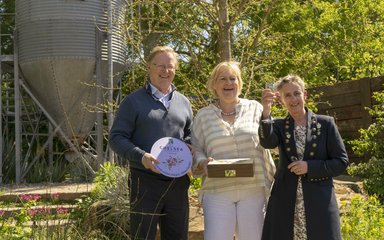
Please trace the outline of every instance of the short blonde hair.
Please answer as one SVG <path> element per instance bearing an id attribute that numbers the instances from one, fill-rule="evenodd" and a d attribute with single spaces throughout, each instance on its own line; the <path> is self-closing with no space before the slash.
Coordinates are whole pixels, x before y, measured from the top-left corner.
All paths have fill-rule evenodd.
<path id="1" fill-rule="evenodd" d="M 171 53 L 174 57 L 176 61 L 176 68 L 178 65 L 178 55 L 171 47 L 165 46 L 157 46 L 152 49 L 147 58 L 147 63 L 150 63 L 157 54 L 162 53 Z"/>
<path id="2" fill-rule="evenodd" d="M 280 92 L 280 91 L 285 84 L 290 83 L 295 84 L 299 86 L 304 93 L 305 89 L 305 83 L 298 75 L 294 75 L 290 74 L 286 76 L 278 79 L 274 86 L 275 89 Z"/>
<path id="3" fill-rule="evenodd" d="M 232 61 L 226 61 L 219 63 L 213 70 L 207 83 L 207 89 L 212 93 L 215 98 L 219 97 L 214 89 L 214 86 L 217 81 L 220 74 L 224 71 L 228 70 L 233 73 L 236 77 L 239 83 L 239 89 L 238 93 L 240 94 L 242 90 L 243 82 L 241 76 L 240 64 L 238 62 Z"/>

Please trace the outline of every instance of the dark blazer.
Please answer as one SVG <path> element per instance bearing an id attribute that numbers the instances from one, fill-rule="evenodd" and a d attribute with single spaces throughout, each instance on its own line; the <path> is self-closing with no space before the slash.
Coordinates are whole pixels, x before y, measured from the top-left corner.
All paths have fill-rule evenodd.
<path id="1" fill-rule="evenodd" d="M 333 177 L 339 175 L 344 172 L 349 162 L 346 150 L 333 118 L 328 116 L 314 114 L 311 110 L 306 109 L 308 114 L 307 125 L 307 135 L 304 155 L 304 159 L 308 164 L 308 173 L 302 177 L 302 182 L 307 229 L 308 240 L 341 240 L 339 211 L 334 191 L 333 182 Z M 265 148 L 270 149 L 278 147 L 279 151 L 279 161 L 271 194 L 268 204 L 264 225 L 262 239 L 265 240 L 289 240 L 293 239 L 293 224 L 298 176 L 288 170 L 288 165 L 297 158 L 296 146 L 294 139 L 294 121 L 292 117 L 288 115 L 285 119 L 276 119 L 273 123 L 262 121 L 259 128 L 260 144 Z"/>

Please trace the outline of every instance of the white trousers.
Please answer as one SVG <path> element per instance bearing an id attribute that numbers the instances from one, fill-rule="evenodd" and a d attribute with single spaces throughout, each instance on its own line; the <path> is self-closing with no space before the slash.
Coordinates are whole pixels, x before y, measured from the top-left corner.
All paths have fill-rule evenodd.
<path id="1" fill-rule="evenodd" d="M 260 240 L 261 236 L 265 213 L 265 204 L 266 206 L 264 188 L 261 187 L 256 189 L 240 190 L 231 191 L 219 193 L 204 193 L 203 198 L 204 222 L 204 240 L 233 240 L 235 235 L 237 240 Z"/>

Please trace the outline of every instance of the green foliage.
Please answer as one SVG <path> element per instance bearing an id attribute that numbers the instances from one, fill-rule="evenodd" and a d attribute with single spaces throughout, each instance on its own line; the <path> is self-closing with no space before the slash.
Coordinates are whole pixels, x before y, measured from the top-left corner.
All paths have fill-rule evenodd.
<path id="1" fill-rule="evenodd" d="M 262 0 L 258 1 L 245 0 L 227 1 L 231 38 L 232 59 L 241 62 L 244 86 L 242 97 L 259 100 L 264 83 L 292 73 L 300 75 L 307 83 L 308 87 L 381 75 L 384 71 L 384 30 L 384 3 L 380 0 L 328 1 L 324 0 L 298 1 L 293 0 L 281 1 Z M 179 90 L 190 98 L 195 111 L 209 103 L 211 99 L 206 87 L 206 83 L 213 68 L 219 61 L 221 25 L 218 21 L 217 1 L 179 1 L 173 0 L 163 2 L 143 1 L 134 2 L 128 5 L 129 17 L 124 27 L 131 52 L 130 59 L 132 67 L 125 77 L 123 91 L 125 95 L 142 85 L 146 78 L 145 58 L 151 48 L 157 45 L 170 45 L 179 53 L 181 62 L 174 81 Z"/>
<path id="2" fill-rule="evenodd" d="M 383 43 L 376 45 L 377 41 L 382 41 L 382 32 L 384 27 L 382 18 L 384 9 L 384 4 L 380 0 L 368 1 L 360 0 L 350 1 L 346 0 L 334 1 L 312 0 L 314 1 L 282 1 L 276 8 L 271 17 L 272 33 L 280 37 L 281 44 L 274 45 L 275 53 L 283 56 L 284 61 L 272 66 L 275 73 L 283 75 L 293 71 L 304 77 L 312 85 L 320 84 L 377 76 L 383 72 L 382 56 L 378 53 L 384 51 Z"/>
<path id="3" fill-rule="evenodd" d="M 128 239 L 129 223 L 129 203 L 128 192 L 129 194 L 128 181 L 129 169 L 118 166 L 109 162 L 105 162 L 96 173 L 96 176 L 94 180 L 95 185 L 90 198 L 84 200 L 82 203 L 81 209 L 86 212 L 86 217 L 83 219 L 88 219 L 83 224 L 88 225 L 89 219 L 93 220 L 93 226 L 88 226 L 87 227 L 88 231 L 93 231 L 98 229 L 102 231 L 104 236 L 110 239 Z"/>
<path id="4" fill-rule="evenodd" d="M 27 203 L 24 208 L 20 210 L 20 212 L 10 217 L 0 216 L 0 236 L 2 236 L 9 239 L 28 239 L 31 235 L 31 229 L 24 226 L 27 222 L 31 220 L 31 216 L 30 215 L 29 216 L 27 211 L 29 207 L 30 207 L 28 203 Z"/>
<path id="5" fill-rule="evenodd" d="M 384 202 L 384 187 L 383 183 L 384 179 L 384 158 L 379 159 L 375 157 L 371 157 L 368 163 L 361 163 L 357 164 L 353 163 L 347 169 L 348 173 L 352 176 L 358 176 L 363 178 L 364 189 L 371 195 L 375 194 L 379 196 L 382 202 Z"/>
<path id="6" fill-rule="evenodd" d="M 44 143 L 49 138 L 45 136 L 31 137 L 32 134 L 22 134 L 21 145 L 21 173 L 22 177 L 21 181 L 25 181 L 29 183 L 50 182 L 61 182 L 68 176 L 69 170 L 68 162 L 62 153 L 66 148 L 58 138 L 54 138 L 53 143 L 53 161 L 51 165 L 49 162 L 49 151 L 48 147 L 43 148 Z M 2 168 L 2 179 L 3 183 L 14 183 L 16 176 L 16 151 L 15 128 L 14 121 L 11 117 L 2 122 L 2 153 L 1 151 L 3 161 Z M 37 126 L 41 132 L 48 132 L 46 123 Z M 36 133 L 37 129 L 28 129 L 28 131 Z M 25 124 L 23 128 L 31 128 L 31 125 Z M 5 113 L 2 117 L 6 117 Z"/>
<path id="7" fill-rule="evenodd" d="M 15 210 L 7 214 L 2 210 L 0 210 L 0 236 L 4 239 L 14 240 L 19 239 L 70 239 L 68 234 L 66 234 L 67 230 L 69 231 L 70 227 L 64 229 L 61 227 L 51 227 L 48 229 L 49 221 L 55 219 L 57 223 L 61 222 L 65 223 L 68 218 L 68 211 L 65 207 L 58 208 L 56 212 L 52 212 L 48 206 L 49 204 L 53 204 L 53 202 L 45 202 L 40 198 L 43 196 L 36 194 L 25 194 L 19 196 L 19 202 L 15 203 L 17 205 L 12 205 L 5 203 L 0 204 L 3 209 L 8 205 L 8 207 L 20 207 L 18 211 Z M 72 232 L 71 236 L 75 237 L 75 232 Z"/>
<path id="8" fill-rule="evenodd" d="M 365 188 L 369 194 L 377 194 L 384 203 L 384 184 L 383 186 L 384 178 L 384 141 L 383 143 L 384 135 L 384 92 L 374 93 L 373 97 L 377 103 L 369 111 L 376 121 L 366 129 L 360 129 L 360 133 L 361 135 L 359 139 L 350 141 L 353 151 L 360 156 L 366 156 L 370 157 L 369 161 L 367 162 L 356 164 L 352 164 L 348 168 L 348 173 L 354 176 L 359 176 L 364 178 L 363 182 Z"/>
<path id="9" fill-rule="evenodd" d="M 19 196 L 21 202 L 15 203 L 0 203 L 0 233 L 1 239 L 7 239 L 11 240 L 22 239 L 62 240 L 71 239 L 99 239 L 129 239 L 127 233 L 129 225 L 128 186 L 128 169 L 122 168 L 110 163 L 105 163 L 97 173 L 95 180 L 95 191 L 88 197 L 77 199 L 76 208 L 70 210 L 63 207 L 57 208 L 55 212 L 51 212 L 46 205 L 58 204 L 62 203 L 58 194 L 52 194 L 51 199 L 43 201 L 40 195 L 28 194 Z M 1 210 L 8 207 L 21 207 L 21 210 L 10 215 Z M 50 226 L 52 218 L 61 225 L 57 226 Z"/>
<path id="10" fill-rule="evenodd" d="M 3 1 L 0 1 L 0 28 L 1 26 L 0 33 L 2 34 L 1 39 L 1 43 L 0 48 L 2 54 L 12 54 L 13 52 L 13 37 L 10 35 L 13 35 L 15 19 L 15 1 L 11 0 L 7 0 Z"/>
<path id="11" fill-rule="evenodd" d="M 2 167 L 3 181 L 6 182 L 12 182 L 11 179 L 15 179 L 15 167 L 16 169 L 15 162 L 15 145 L 14 143 L 15 139 L 13 134 L 7 129 L 5 129 L 2 138 L 3 136 L 2 147 L 3 151 L 0 154 L 2 154 L 2 159 L 3 163 L 1 167 Z"/>
<path id="12" fill-rule="evenodd" d="M 109 162 L 105 162 L 100 166 L 100 170 L 96 172 L 96 175 L 94 180 L 95 186 L 92 192 L 92 196 L 97 199 L 102 200 L 111 198 L 111 193 L 114 192 L 113 195 L 116 196 L 116 194 L 126 196 L 128 195 L 128 168 L 123 168 Z M 121 192 L 119 191 L 124 190 Z"/>
<path id="13" fill-rule="evenodd" d="M 81 228 L 84 224 L 88 215 L 89 210 L 92 204 L 96 201 L 94 198 L 90 197 L 84 197 L 86 198 L 82 198 L 76 199 L 76 204 L 77 208 L 76 210 L 71 212 L 70 217 L 70 219 L 76 220 L 78 222 L 74 223 L 79 227 Z"/>
<path id="14" fill-rule="evenodd" d="M 197 190 L 201 188 L 202 184 L 202 179 L 200 178 L 192 178 L 191 181 L 191 187 L 193 190 Z"/>
<path id="15" fill-rule="evenodd" d="M 55 240 L 74 239 L 129 239 L 126 232 L 129 225 L 128 186 L 128 169 L 122 168 L 110 163 L 104 163 L 99 170 L 95 179 L 95 188 L 90 197 L 77 199 L 77 207 L 69 212 L 62 208 L 54 213 L 47 211 L 46 205 L 53 204 L 60 204 L 59 196 L 53 193 L 49 202 L 43 202 L 40 195 L 24 195 L 20 196 L 20 203 L 12 203 L 12 206 L 6 203 L 0 203 L 1 208 L 21 206 L 22 207 L 20 211 L 10 216 L 5 216 L 3 211 L 0 210 L 0 233 L 1 239 L 51 239 Z M 55 227 L 49 226 L 48 220 L 55 219 L 63 225 Z M 37 222 L 41 224 L 32 224 Z"/>
<path id="16" fill-rule="evenodd" d="M 60 157 L 62 158 L 58 158 L 53 162 L 51 166 L 47 163 L 46 159 L 42 159 L 42 158 L 36 161 L 26 175 L 26 181 L 29 183 L 52 182 L 61 182 L 66 179 L 65 178 L 65 177 L 68 173 L 69 168 L 66 160 L 65 160 L 63 155 Z"/>
<path id="17" fill-rule="evenodd" d="M 341 207 L 342 216 L 341 217 L 341 227 L 343 239 L 348 240 L 380 240 L 384 239 L 384 206 L 380 204 L 377 198 L 373 196 L 371 196 L 366 199 L 361 196 L 357 195 L 352 198 L 350 203 L 342 202 Z"/>

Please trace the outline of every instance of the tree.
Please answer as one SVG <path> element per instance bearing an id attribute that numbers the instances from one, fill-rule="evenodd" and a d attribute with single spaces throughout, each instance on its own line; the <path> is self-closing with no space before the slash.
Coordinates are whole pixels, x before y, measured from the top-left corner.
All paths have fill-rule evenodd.
<path id="1" fill-rule="evenodd" d="M 271 14 L 271 33 L 278 34 L 282 37 L 272 49 L 284 55 L 284 62 L 279 62 L 272 67 L 273 71 L 282 75 L 292 71 L 299 73 L 312 85 L 316 85 L 358 79 L 364 77 L 373 77 L 383 74 L 383 55 L 384 49 L 382 33 L 384 29 L 383 21 L 384 5 L 382 1 L 347 0 L 337 1 L 311 0 L 313 1 L 288 1 L 280 2 L 277 9 Z"/>
<path id="2" fill-rule="evenodd" d="M 128 73 L 126 80 L 131 86 L 133 81 L 141 85 L 145 78 L 144 59 L 146 54 L 154 45 L 163 44 L 173 46 L 181 56 L 181 65 L 175 80 L 179 90 L 190 96 L 195 110 L 207 104 L 208 94 L 205 85 L 210 72 L 217 63 L 223 60 L 232 59 L 240 62 L 243 70 L 244 87 L 243 96 L 257 99 L 265 82 L 292 73 L 298 74 L 304 78 L 309 86 L 313 86 L 382 75 L 384 67 L 384 23 L 384 3 L 379 0 L 366 1 L 362 0 L 315 0 L 307 1 L 285 0 L 235 0 L 231 1 L 221 0 L 178 0 L 158 1 L 143 0 L 131 2 L 128 7 L 130 15 L 126 24 L 128 43 L 132 51 L 131 60 L 135 70 Z M 133 89 L 127 84 L 124 89 L 129 92 Z"/>
<path id="3" fill-rule="evenodd" d="M 218 0 L 218 19 L 217 23 L 219 27 L 219 42 L 218 40 L 219 50 L 220 60 L 230 60 L 231 58 L 231 43 L 230 39 L 231 31 L 231 24 L 228 17 L 228 5 L 227 0 Z"/>
<path id="4" fill-rule="evenodd" d="M 128 6 L 131 17 L 124 28 L 127 29 L 128 43 L 132 48 L 135 56 L 134 61 L 144 63 L 146 48 L 148 38 L 155 39 L 156 44 L 167 44 L 173 46 L 180 55 L 182 61 L 180 70 L 175 80 L 177 86 L 188 95 L 192 96 L 195 109 L 207 104 L 207 93 L 205 85 L 210 72 L 218 62 L 231 59 L 231 55 L 234 51 L 232 47 L 236 46 L 237 38 L 245 34 L 238 30 L 245 27 L 241 21 L 248 12 L 257 11 L 264 16 L 260 19 L 265 22 L 267 14 L 262 14 L 265 8 L 270 6 L 274 1 L 261 1 L 265 3 L 260 6 L 260 2 L 252 1 L 233 1 L 229 2 L 221 0 L 210 1 L 193 0 L 195 1 L 169 1 L 163 2 L 137 1 Z M 250 33 L 249 38 L 260 37 L 266 24 L 260 24 L 258 31 Z M 232 56 L 234 60 L 240 61 L 241 56 Z M 130 84 L 133 80 L 128 73 L 127 78 Z M 136 71 L 145 72 L 141 65 Z M 246 81 L 253 85 L 255 81 Z M 252 87 L 247 87 L 249 93 Z M 143 80 L 145 75 L 140 75 Z M 249 48 L 243 51 L 248 52 Z"/>

